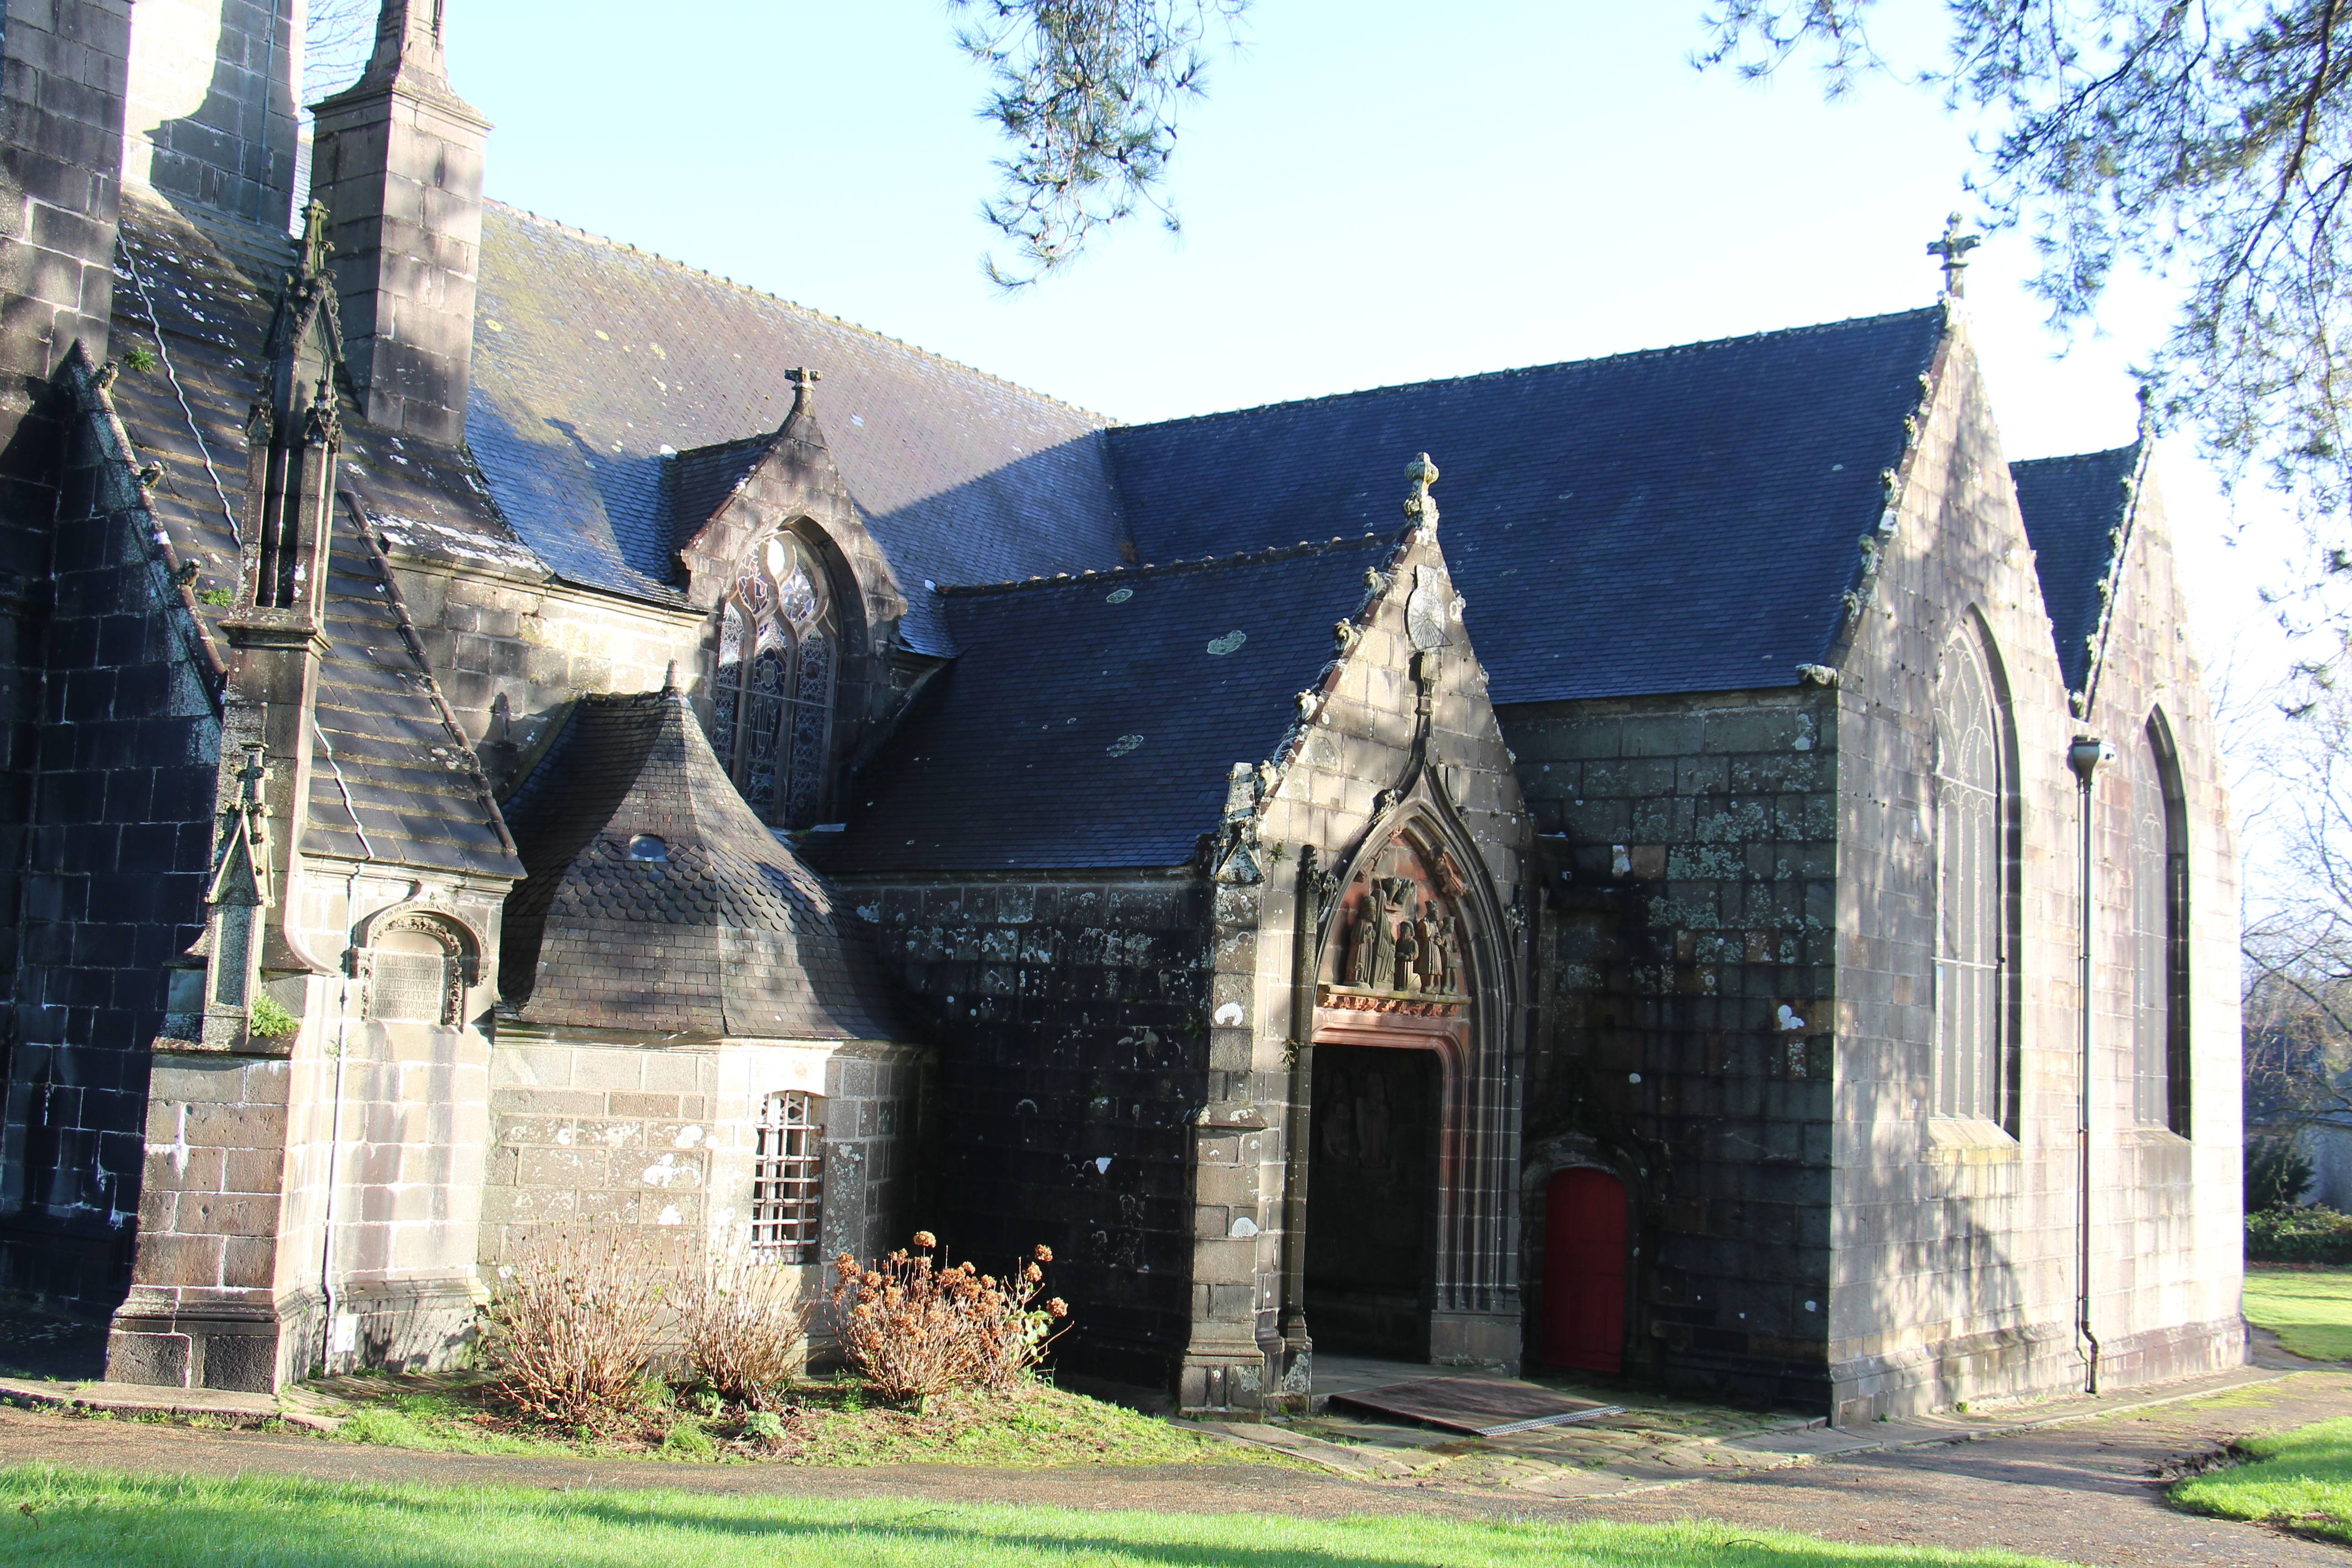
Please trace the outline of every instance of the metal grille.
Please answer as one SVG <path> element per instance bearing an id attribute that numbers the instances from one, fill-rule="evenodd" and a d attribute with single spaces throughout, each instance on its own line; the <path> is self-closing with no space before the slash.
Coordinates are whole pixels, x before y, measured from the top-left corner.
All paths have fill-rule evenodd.
<path id="1" fill-rule="evenodd" d="M 803 1092 L 789 1091 L 769 1095 L 761 1107 L 752 1190 L 751 1247 L 755 1252 L 779 1262 L 795 1264 L 818 1262 L 822 1211 L 824 1139 L 822 1099 Z"/>

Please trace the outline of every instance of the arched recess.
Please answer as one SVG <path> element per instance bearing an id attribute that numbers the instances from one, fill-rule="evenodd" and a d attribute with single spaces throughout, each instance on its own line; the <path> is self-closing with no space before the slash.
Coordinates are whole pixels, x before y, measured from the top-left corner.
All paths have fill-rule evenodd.
<path id="1" fill-rule="evenodd" d="M 417 1023 L 459 1028 L 467 1020 L 467 994 L 479 983 L 483 946 L 479 934 L 446 907 L 419 900 L 371 913 L 360 925 L 352 958 L 353 975 L 362 984 L 362 1016 L 372 1021 Z"/>
<path id="2" fill-rule="evenodd" d="M 1436 1360 L 1470 1352 L 1490 1359 L 1498 1329 L 1484 1320 L 1509 1319 L 1507 1355 L 1517 1353 L 1519 1264 L 1513 1240 L 1519 1203 L 1518 1142 L 1526 906 L 1519 889 L 1505 895 L 1434 769 L 1417 765 L 1403 790 L 1382 795 L 1380 810 L 1334 878 L 1316 935 L 1311 1034 L 1301 1090 L 1312 1101 L 1318 1059 L 1328 1047 L 1422 1050 L 1439 1063 L 1437 1131 L 1424 1292 L 1429 1352 Z M 1286 1309 L 1310 1316 L 1304 1244 L 1296 1266 L 1286 1269 Z M 1364 959 L 1367 907 L 1375 901 L 1373 920 L 1387 923 L 1391 939 Z M 1313 1204 L 1312 1156 L 1292 1171 L 1306 1208 Z M 1401 952 L 1412 973 L 1400 980 Z M 1441 958 L 1431 969 L 1433 941 Z"/>
<path id="3" fill-rule="evenodd" d="M 2161 707 L 2151 710 L 2128 759 L 2132 784 L 2131 886 L 2134 945 L 2134 1120 L 2189 1137 L 2192 1129 L 2189 931 L 2191 900 L 2186 798 L 2178 749 Z"/>
<path id="4" fill-rule="evenodd" d="M 1550 1137 L 1528 1148 L 1523 1163 L 1520 1199 L 1522 1276 L 1526 1296 L 1528 1360 L 1539 1364 L 1556 1364 L 1548 1353 L 1549 1326 L 1559 1316 L 1550 1293 L 1558 1272 L 1549 1255 L 1551 1193 L 1563 1173 L 1584 1169 L 1605 1173 L 1621 1185 L 1625 1200 L 1623 1255 L 1615 1261 L 1622 1283 L 1616 1305 L 1622 1318 L 1616 1370 L 1630 1373 L 1641 1369 L 1650 1342 L 1641 1310 L 1640 1266 L 1654 1226 L 1655 1188 L 1640 1151 L 1611 1139 L 1580 1131 Z"/>
<path id="5" fill-rule="evenodd" d="M 2014 1138 L 2020 1126 L 2020 898 L 2021 829 L 2016 728 L 2005 670 L 1984 617 L 1971 605 L 1945 646 L 1933 674 L 1934 730 L 1930 802 L 1935 825 L 1932 893 L 1935 916 L 1933 963 L 1934 1030 L 1929 1066 L 1929 1106 L 1936 1116 L 1995 1123 Z"/>
<path id="6" fill-rule="evenodd" d="M 720 763 L 761 819 L 779 826 L 803 827 L 828 819 L 839 771 L 840 698 L 846 668 L 865 655 L 866 626 L 862 599 L 834 542 L 809 518 L 757 531 L 739 556 L 714 610 L 709 657 L 709 738 Z"/>

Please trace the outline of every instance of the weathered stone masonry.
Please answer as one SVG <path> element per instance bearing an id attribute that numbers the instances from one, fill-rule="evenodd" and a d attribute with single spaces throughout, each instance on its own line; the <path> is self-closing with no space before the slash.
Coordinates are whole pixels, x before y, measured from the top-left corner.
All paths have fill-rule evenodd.
<path id="1" fill-rule="evenodd" d="M 1539 981 L 1543 1007 L 1528 1075 L 1526 1277 L 1540 1296 L 1543 1181 L 1562 1167 L 1596 1164 L 1623 1180 L 1638 1213 L 1628 1364 L 1698 1394 L 1800 1404 L 1823 1398 L 1829 1231 L 1829 1132 L 1835 855 L 1834 706 L 1818 688 L 1791 690 L 1515 707 L 1502 716 L 1546 856 L 1546 918 Z"/>

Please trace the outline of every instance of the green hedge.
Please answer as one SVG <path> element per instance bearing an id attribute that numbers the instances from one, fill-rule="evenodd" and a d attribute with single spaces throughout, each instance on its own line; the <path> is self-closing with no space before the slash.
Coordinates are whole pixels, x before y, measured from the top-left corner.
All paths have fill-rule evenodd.
<path id="1" fill-rule="evenodd" d="M 2246 1258 L 2253 1261 L 2340 1265 L 2352 1264 L 2352 1215 L 2318 1206 L 2268 1209 L 2245 1215 Z"/>

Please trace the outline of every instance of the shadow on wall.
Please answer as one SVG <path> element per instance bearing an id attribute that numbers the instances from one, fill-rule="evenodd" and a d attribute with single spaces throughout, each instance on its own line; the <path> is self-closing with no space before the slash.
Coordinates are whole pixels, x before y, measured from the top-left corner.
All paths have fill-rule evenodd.
<path id="1" fill-rule="evenodd" d="M 206 96 L 192 114 L 160 122 L 148 136 L 153 148 L 149 182 L 163 195 L 282 232 L 291 226 L 296 110 L 289 61 L 296 46 L 291 0 L 263 0 L 256 6 L 223 0 L 214 72 Z M 253 37 L 233 17 L 241 13 L 267 16 L 262 37 Z M 259 70 L 243 62 L 257 52 Z"/>

